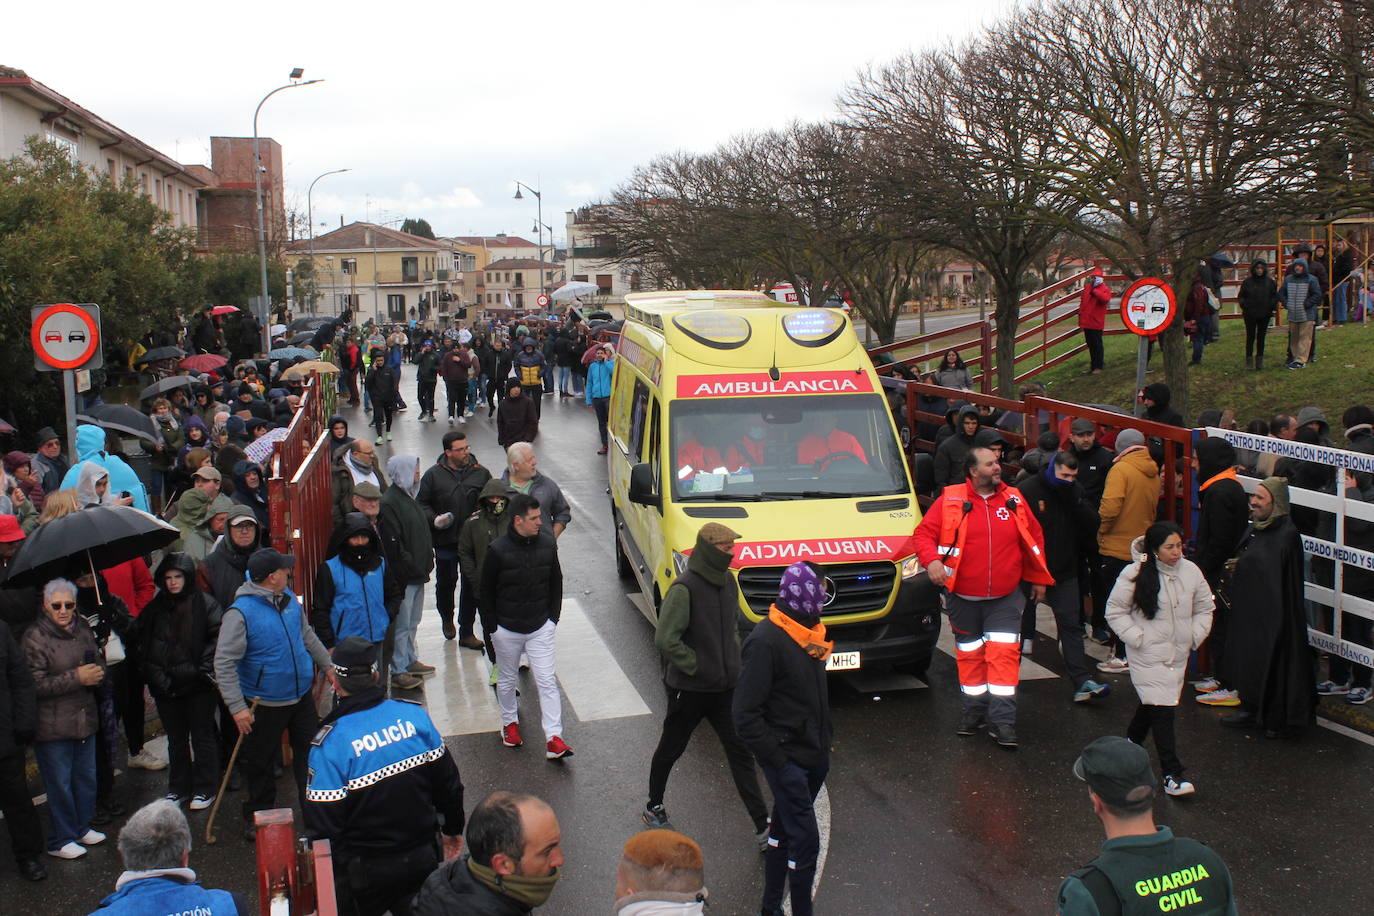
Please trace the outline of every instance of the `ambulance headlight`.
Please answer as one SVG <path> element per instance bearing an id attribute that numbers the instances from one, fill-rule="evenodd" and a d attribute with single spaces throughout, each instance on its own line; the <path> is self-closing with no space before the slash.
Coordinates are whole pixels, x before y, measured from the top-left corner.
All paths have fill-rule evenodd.
<path id="1" fill-rule="evenodd" d="M 914 578 L 920 574 L 923 570 L 917 557 L 914 555 L 901 562 L 901 575 L 903 580 L 908 580 Z"/>
<path id="2" fill-rule="evenodd" d="M 676 575 L 681 576 L 687 570 L 688 557 L 687 555 L 674 550 L 672 555 L 674 568 Z"/>
<path id="3" fill-rule="evenodd" d="M 672 319 L 675 326 L 693 340 L 704 345 L 719 349 L 733 349 L 743 346 L 750 338 L 752 330 L 748 321 L 739 315 L 708 311 L 682 313 Z"/>
<path id="4" fill-rule="evenodd" d="M 822 346 L 836 339 L 847 324 L 843 313 L 831 309 L 815 308 L 807 308 L 787 313 L 783 318 L 782 323 L 787 336 L 796 343 L 810 347 Z"/>

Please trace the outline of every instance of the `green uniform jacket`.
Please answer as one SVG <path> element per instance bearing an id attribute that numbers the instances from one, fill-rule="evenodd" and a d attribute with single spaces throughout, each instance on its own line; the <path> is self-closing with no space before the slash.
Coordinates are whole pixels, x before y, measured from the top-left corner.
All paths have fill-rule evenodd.
<path id="1" fill-rule="evenodd" d="M 1091 866 L 1112 883 L 1120 904 L 1116 910 L 1100 908 L 1092 891 L 1084 881 L 1092 878 L 1078 876 L 1083 870 L 1065 879 L 1058 890 L 1057 916 L 1094 916 L 1114 911 L 1129 916 L 1170 912 L 1194 916 L 1237 916 L 1230 874 L 1220 857 L 1204 844 L 1185 838 L 1175 838 L 1169 826 L 1159 826 L 1155 835 L 1118 837 L 1107 841 Z M 1102 892 L 1113 893 L 1103 882 Z"/>

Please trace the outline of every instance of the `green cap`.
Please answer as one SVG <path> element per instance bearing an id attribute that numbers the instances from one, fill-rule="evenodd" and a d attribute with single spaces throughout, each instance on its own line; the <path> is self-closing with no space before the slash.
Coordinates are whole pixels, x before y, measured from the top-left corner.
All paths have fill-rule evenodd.
<path id="1" fill-rule="evenodd" d="M 1087 783 L 1092 791 L 1107 804 L 1120 808 L 1135 805 L 1155 794 L 1157 782 L 1148 753 L 1139 745 L 1123 737 L 1105 736 L 1095 740 L 1085 747 L 1073 766 L 1074 775 Z"/>

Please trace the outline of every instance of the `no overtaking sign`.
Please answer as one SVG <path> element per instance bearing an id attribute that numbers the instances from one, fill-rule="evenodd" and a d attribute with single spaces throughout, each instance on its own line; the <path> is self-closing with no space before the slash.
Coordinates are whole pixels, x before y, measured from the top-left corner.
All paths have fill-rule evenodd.
<path id="1" fill-rule="evenodd" d="M 61 303 L 44 306 L 35 306 L 31 311 L 31 341 L 34 349 L 36 370 L 45 371 L 101 368 L 103 362 L 99 305 Z"/>

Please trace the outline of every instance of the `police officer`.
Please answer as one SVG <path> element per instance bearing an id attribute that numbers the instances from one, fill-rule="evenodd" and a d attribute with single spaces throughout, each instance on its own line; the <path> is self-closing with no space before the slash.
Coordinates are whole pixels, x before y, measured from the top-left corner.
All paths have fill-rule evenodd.
<path id="1" fill-rule="evenodd" d="M 412 898 L 439 862 L 436 812 L 442 815 L 442 849 L 445 862 L 461 853 L 464 822 L 463 788 L 456 764 L 433 723 L 420 704 L 400 699 L 386 699 L 379 685 L 378 646 L 356 635 L 342 639 L 332 651 L 333 668 L 340 700 L 311 743 L 303 817 L 309 835 L 331 840 L 339 911 L 342 916 L 379 916 L 389 910 L 395 916 L 409 916 Z"/>
<path id="2" fill-rule="evenodd" d="M 1147 751 L 1125 738 L 1105 735 L 1086 746 L 1072 768 L 1075 776 L 1087 783 L 1093 808 L 1108 837 L 1098 858 L 1065 878 L 1058 892 L 1057 913 L 1061 916 L 1098 916 L 1102 914 L 1156 914 L 1163 911 L 1198 916 L 1234 916 L 1237 912 L 1229 870 L 1215 852 L 1198 841 L 1175 836 L 1168 826 L 1155 826 L 1152 808 L 1158 784 Z"/>

